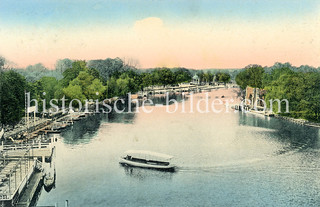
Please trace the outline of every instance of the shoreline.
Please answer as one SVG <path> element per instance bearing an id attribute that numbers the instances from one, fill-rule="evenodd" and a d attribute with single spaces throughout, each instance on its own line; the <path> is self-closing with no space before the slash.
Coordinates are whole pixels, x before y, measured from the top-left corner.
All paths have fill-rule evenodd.
<path id="1" fill-rule="evenodd" d="M 33 123 L 36 125 L 29 128 L 29 134 L 34 134 L 38 135 L 40 131 L 47 132 L 54 132 L 53 128 L 53 124 L 55 121 L 64 120 L 68 118 L 71 122 L 80 119 L 80 113 L 84 113 L 83 116 L 88 114 L 84 112 L 78 112 L 76 113 L 71 113 L 61 114 L 60 117 L 53 117 L 42 120 L 38 120 L 39 122 L 42 121 L 45 123 Z M 300 119 L 284 116 L 277 114 L 262 111 L 250 110 L 246 112 L 248 113 L 258 115 L 266 117 L 273 117 L 275 118 L 289 121 L 293 123 L 305 126 L 320 128 L 320 123 L 309 121 L 304 119 Z M 31 139 L 35 136 L 29 137 L 25 137 L 25 133 L 27 133 L 25 128 L 16 128 L 11 130 L 7 131 L 3 134 L 3 138 L 7 141 L 10 140 L 14 144 L 15 142 L 19 142 Z M 120 97 L 114 97 L 109 99 L 108 100 L 109 104 L 115 102 Z M 235 110 L 239 110 L 238 103 L 229 107 Z M 223 87 L 219 88 L 210 86 L 214 89 L 232 89 L 227 87 Z M 179 93 L 179 91 L 171 91 L 174 93 Z M 74 117 L 77 113 L 78 117 Z M 156 94 L 152 95 L 156 97 Z M 68 122 L 67 125 L 71 125 Z M 12 132 L 16 130 L 18 132 Z M 138 94 L 134 95 L 138 96 Z M 81 118 L 85 118 L 83 117 L 81 116 Z M 41 127 L 39 126 L 44 125 Z"/>
<path id="2" fill-rule="evenodd" d="M 318 128 L 320 128 L 320 123 L 318 123 L 310 121 L 303 119 L 299 119 L 290 117 L 282 116 L 278 114 L 275 114 L 275 118 L 289 121 L 293 123 L 305 126 L 313 127 Z"/>
<path id="3" fill-rule="evenodd" d="M 319 128 L 320 128 L 320 123 L 318 123 L 310 121 L 303 119 L 294 118 L 292 117 L 282 116 L 278 114 L 273 114 L 273 116 L 270 116 L 263 113 L 259 112 L 252 110 L 254 111 L 249 110 L 251 111 L 245 112 L 248 113 L 256 115 L 261 115 L 267 117 L 272 117 L 274 118 L 288 121 L 292 123 L 304 126 Z"/>

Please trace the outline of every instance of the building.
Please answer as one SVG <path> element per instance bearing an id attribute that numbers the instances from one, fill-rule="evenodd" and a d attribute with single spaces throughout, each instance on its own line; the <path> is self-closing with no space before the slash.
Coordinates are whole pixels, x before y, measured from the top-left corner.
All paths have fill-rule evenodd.
<path id="1" fill-rule="evenodd" d="M 192 83 L 195 84 L 200 84 L 200 80 L 197 74 L 195 74 L 192 78 Z"/>
<path id="2" fill-rule="evenodd" d="M 266 91 L 263 89 L 258 88 L 254 88 L 247 86 L 246 89 L 245 99 L 247 100 L 246 103 L 248 105 L 252 108 L 253 108 L 255 103 L 257 100 L 257 107 L 264 107 L 264 103 Z M 256 96 L 254 94 L 255 92 L 256 94 Z M 256 98 L 256 100 L 255 101 L 255 96 Z"/>

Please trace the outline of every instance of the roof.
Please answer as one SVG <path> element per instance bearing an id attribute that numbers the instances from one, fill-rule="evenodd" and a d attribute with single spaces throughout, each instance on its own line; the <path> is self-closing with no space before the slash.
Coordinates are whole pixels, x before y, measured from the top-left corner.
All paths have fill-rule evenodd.
<path id="1" fill-rule="evenodd" d="M 129 150 L 125 152 L 125 154 L 136 158 L 152 160 L 168 160 L 173 158 L 173 156 L 168 155 L 160 153 L 150 151 L 140 150 Z"/>

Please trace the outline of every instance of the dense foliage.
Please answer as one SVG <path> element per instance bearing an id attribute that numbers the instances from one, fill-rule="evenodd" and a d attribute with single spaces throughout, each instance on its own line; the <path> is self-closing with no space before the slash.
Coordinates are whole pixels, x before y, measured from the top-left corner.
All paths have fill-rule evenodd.
<path id="1" fill-rule="evenodd" d="M 290 109 L 288 114 L 282 113 L 282 115 L 290 116 L 296 118 L 302 118 L 313 121 L 320 122 L 320 74 L 318 69 L 306 66 L 294 67 L 287 63 L 283 64 L 277 62 L 274 66 L 262 68 L 261 66 L 251 65 L 239 73 L 236 77 L 237 84 L 244 89 L 248 86 L 256 88 L 262 88 L 266 90 L 265 96 L 264 98 L 269 108 L 270 106 L 269 101 L 277 99 L 281 100 L 286 99 L 288 100 Z M 281 108 L 283 113 L 285 108 L 285 102 L 281 102 Z M 273 109 L 274 112 L 278 112 L 277 103 Z"/>
<path id="2" fill-rule="evenodd" d="M 15 126 L 24 114 L 25 101 L 24 100 L 24 92 L 26 87 L 26 83 L 25 78 L 21 75 L 11 70 L 4 72 L 0 69 L 0 123 L 3 125 L 10 125 Z"/>
<path id="3" fill-rule="evenodd" d="M 191 73 L 186 69 L 179 69 L 171 70 L 167 68 L 159 68 L 146 72 L 142 72 L 126 64 L 120 58 L 102 60 L 82 61 L 75 61 L 68 59 L 59 60 L 57 61 L 55 70 L 50 70 L 44 67 L 41 63 L 29 66 L 24 69 L 15 69 L 9 66 L 7 60 L 0 56 L 0 123 L 3 125 L 10 125 L 14 126 L 24 116 L 25 108 L 25 97 L 24 92 L 30 92 L 31 98 L 38 101 L 38 108 L 40 112 L 50 107 L 50 100 L 56 99 L 54 104 L 61 105 L 60 99 L 64 97 L 67 99 L 67 105 L 71 99 L 78 99 L 83 102 L 86 100 L 100 100 L 117 96 L 124 96 L 129 92 L 134 93 L 149 86 L 158 85 L 164 86 L 191 81 Z M 77 106 L 78 102 L 73 102 L 74 106 Z"/>
<path id="4" fill-rule="evenodd" d="M 124 96 L 129 92 L 134 93 L 156 85 L 161 86 L 168 86 L 191 81 L 193 76 L 197 75 L 201 83 L 206 83 L 219 82 L 228 83 L 231 79 L 235 78 L 237 83 L 244 89 L 248 86 L 267 89 L 265 97 L 267 101 L 271 99 L 280 99 L 287 98 L 290 102 L 290 115 L 296 117 L 300 117 L 316 121 L 320 121 L 320 106 L 318 103 L 320 96 L 320 74 L 318 69 L 307 66 L 294 67 L 287 63 L 284 64 L 278 63 L 271 67 L 262 67 L 258 65 L 251 65 L 241 70 L 196 70 L 181 68 L 158 68 L 143 70 L 139 70 L 125 63 L 119 58 L 112 59 L 108 58 L 104 60 L 78 61 L 67 59 L 58 60 L 55 66 L 55 70 L 46 69 L 41 63 L 29 66 L 25 69 L 14 69 L 9 66 L 9 62 L 0 56 L 0 120 L 1 124 L 10 125 L 14 125 L 24 116 L 24 92 L 30 92 L 32 99 L 38 100 L 39 110 L 50 107 L 49 100 L 56 99 L 59 106 L 59 100 L 64 96 L 69 101 L 73 99 L 78 99 L 82 101 L 99 99 L 100 100 L 117 96 Z M 43 99 L 47 99 L 45 106 L 41 105 Z"/>
<path id="5" fill-rule="evenodd" d="M 218 72 L 216 75 L 215 79 L 217 82 L 221 82 L 225 83 L 225 84 L 229 82 L 231 78 L 230 74 L 223 72 Z"/>
<path id="6" fill-rule="evenodd" d="M 237 75 L 235 79 L 238 85 L 243 89 L 244 89 L 248 86 L 256 88 L 262 88 L 262 79 L 264 72 L 264 68 L 261 67 L 263 66 L 257 65 L 249 65 L 242 71 Z"/>

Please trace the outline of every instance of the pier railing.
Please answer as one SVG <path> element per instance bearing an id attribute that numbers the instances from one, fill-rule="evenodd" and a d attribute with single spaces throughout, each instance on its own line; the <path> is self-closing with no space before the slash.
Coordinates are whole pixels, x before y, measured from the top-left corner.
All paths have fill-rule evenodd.
<path id="1" fill-rule="evenodd" d="M 36 168 L 37 161 L 38 160 L 34 159 L 31 165 L 30 160 L 30 159 L 23 157 L 25 158 L 20 158 L 18 162 L 13 166 L 10 167 L 10 171 L 9 172 L 5 174 L 5 177 L 1 177 L 1 181 L 4 185 L 3 192 L 0 192 L 0 201 L 14 201 L 22 191 L 26 185 L 29 179 L 33 173 L 35 166 Z M 3 173 L 2 170 L 1 173 Z M 3 181 L 6 180 L 8 181 Z"/>
<path id="2" fill-rule="evenodd" d="M 30 144 L 24 144 L 8 145 L 1 145 L 0 148 L 0 152 L 3 151 L 20 150 L 37 149 L 47 148 L 51 148 L 52 146 L 52 144 L 50 143 L 44 143 L 38 142 L 40 143 Z"/>

